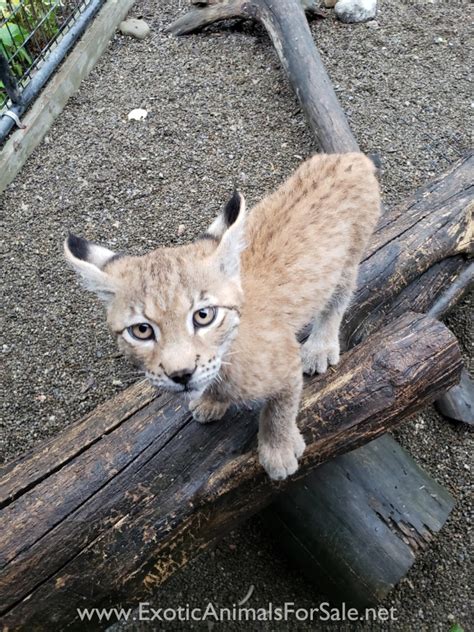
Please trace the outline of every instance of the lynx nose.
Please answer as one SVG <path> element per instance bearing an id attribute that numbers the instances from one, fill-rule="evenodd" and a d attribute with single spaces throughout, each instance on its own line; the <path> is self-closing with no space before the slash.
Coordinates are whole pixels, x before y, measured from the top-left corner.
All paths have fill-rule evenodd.
<path id="1" fill-rule="evenodd" d="M 177 384 L 183 385 L 187 385 L 191 378 L 194 372 L 194 369 L 185 369 L 176 371 L 168 375 L 169 378 Z"/>

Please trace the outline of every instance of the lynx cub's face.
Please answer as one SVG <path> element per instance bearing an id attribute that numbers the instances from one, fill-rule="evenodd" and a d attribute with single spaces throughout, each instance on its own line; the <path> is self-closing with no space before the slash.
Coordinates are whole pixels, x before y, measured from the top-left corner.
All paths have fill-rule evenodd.
<path id="1" fill-rule="evenodd" d="M 203 237 L 190 245 L 173 248 L 161 248 L 143 256 L 135 257 L 118 255 L 107 249 L 70 234 L 65 243 L 65 256 L 82 278 L 87 288 L 96 292 L 106 303 L 108 325 L 117 336 L 119 347 L 139 365 L 154 384 L 162 389 L 177 392 L 183 391 L 202 392 L 218 375 L 224 356 L 237 332 L 242 298 L 239 269 L 240 253 L 244 247 L 243 236 L 245 217 L 245 204 L 242 196 L 235 192 L 221 216 L 217 218 Z"/>

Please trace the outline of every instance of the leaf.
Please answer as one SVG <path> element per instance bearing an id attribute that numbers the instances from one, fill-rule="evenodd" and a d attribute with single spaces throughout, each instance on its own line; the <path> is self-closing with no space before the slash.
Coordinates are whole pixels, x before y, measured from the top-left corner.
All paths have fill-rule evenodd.
<path id="1" fill-rule="evenodd" d="M 451 627 L 449 632 L 464 632 L 464 630 L 460 624 L 456 623 Z"/>
<path id="2" fill-rule="evenodd" d="M 31 65 L 32 63 L 31 57 L 30 56 L 27 52 L 25 48 L 21 48 L 18 52 L 21 59 Z"/>
<path id="3" fill-rule="evenodd" d="M 18 43 L 22 44 L 25 38 L 26 40 L 27 34 L 23 35 L 23 30 L 17 25 L 13 23 L 9 22 L 0 28 L 0 40 L 5 48 L 16 48 Z"/>
<path id="4" fill-rule="evenodd" d="M 17 44 L 22 44 L 26 40 L 28 36 L 28 32 L 17 24 L 10 22 L 6 25 L 10 33 L 10 35 Z"/>
<path id="5" fill-rule="evenodd" d="M 28 36 L 28 33 L 23 29 L 17 25 L 12 23 L 8 23 L 0 28 L 0 41 L 5 49 L 12 51 L 18 50 L 18 56 L 21 60 L 30 64 L 32 63 L 31 57 L 23 45 L 24 41 Z"/>

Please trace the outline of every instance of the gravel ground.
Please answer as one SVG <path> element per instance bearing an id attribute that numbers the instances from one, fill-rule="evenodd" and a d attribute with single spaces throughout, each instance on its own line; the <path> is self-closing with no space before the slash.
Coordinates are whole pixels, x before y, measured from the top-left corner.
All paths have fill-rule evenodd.
<path id="1" fill-rule="evenodd" d="M 0 435 L 1 460 L 10 460 L 58 431 L 137 378 L 118 354 L 106 329 L 100 306 L 79 288 L 63 262 L 61 243 L 68 228 L 117 250 L 141 253 L 156 245 L 186 242 L 205 228 L 236 182 L 253 204 L 317 148 L 264 31 L 250 24 L 210 30 L 205 34 L 176 40 L 160 31 L 179 12 L 178 0 L 138 0 L 132 13 L 145 18 L 153 29 L 150 38 L 141 42 L 117 35 L 101 60 L 1 200 L 6 220 L 3 285 L 6 318 L 2 328 L 6 380 Z M 468 148 L 471 107 L 467 97 L 469 76 L 467 2 L 406 2 L 395 0 L 382 2 L 376 24 L 344 26 L 330 17 L 311 26 L 343 106 L 364 152 L 378 152 L 383 160 L 382 183 L 387 206 L 402 200 L 407 192 L 442 171 Z M 455 495 L 458 503 L 442 533 L 384 605 L 397 607 L 399 619 L 392 630 L 448 630 L 455 620 L 469 628 L 469 497 L 472 436 L 465 427 L 444 422 L 430 407 L 395 433 L 420 464 Z M 257 588 L 252 605 L 292 601 L 302 606 L 317 605 L 323 598 L 280 558 L 277 542 L 268 539 L 258 517 L 235 532 L 176 576 L 154 598 L 156 606 L 188 601 L 201 605 L 211 599 L 223 605 L 243 596 L 251 583 Z M 469 298 L 447 320 L 461 340 L 466 358 L 472 357 Z M 127 122 L 127 112 L 141 106 L 150 112 L 145 122 Z M 305 629 L 284 624 L 277 629 Z"/>

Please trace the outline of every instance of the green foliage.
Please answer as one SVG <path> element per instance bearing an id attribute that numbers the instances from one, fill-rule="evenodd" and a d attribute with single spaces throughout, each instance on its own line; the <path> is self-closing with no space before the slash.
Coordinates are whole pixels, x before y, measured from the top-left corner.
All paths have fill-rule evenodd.
<path id="1" fill-rule="evenodd" d="M 63 3 L 59 0 L 0 0 L 0 51 L 9 58 L 15 56 L 10 65 L 13 72 L 19 79 L 30 68 L 35 58 L 44 48 L 47 44 L 59 31 L 62 15 Z M 0 83 L 0 105 L 7 100 L 3 84 Z"/>
<path id="2" fill-rule="evenodd" d="M 464 630 L 460 624 L 456 623 L 451 627 L 449 632 L 464 632 Z"/>

